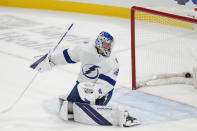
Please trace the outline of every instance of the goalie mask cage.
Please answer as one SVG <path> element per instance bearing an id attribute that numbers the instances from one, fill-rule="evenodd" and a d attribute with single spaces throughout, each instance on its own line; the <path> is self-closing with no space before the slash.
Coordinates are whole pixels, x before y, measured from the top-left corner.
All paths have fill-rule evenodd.
<path id="1" fill-rule="evenodd" d="M 192 69 L 192 65 L 197 64 L 197 62 L 191 57 L 193 56 L 197 58 L 197 53 L 197 49 L 191 47 L 197 45 L 197 34 L 195 31 L 195 24 L 197 23 L 197 19 L 192 18 L 187 16 L 179 15 L 169 12 L 168 13 L 151 9 L 141 7 L 133 6 L 131 9 L 131 53 L 132 89 L 137 89 L 136 83 L 139 79 L 145 76 L 149 76 L 155 74 L 169 73 L 173 73 L 187 71 Z"/>

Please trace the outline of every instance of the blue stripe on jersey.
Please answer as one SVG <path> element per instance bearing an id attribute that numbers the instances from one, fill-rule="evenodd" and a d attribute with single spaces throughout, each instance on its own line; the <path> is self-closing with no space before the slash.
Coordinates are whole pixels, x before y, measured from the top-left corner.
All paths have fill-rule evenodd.
<path id="1" fill-rule="evenodd" d="M 65 49 L 63 52 L 65 60 L 66 58 L 67 63 L 77 63 L 71 59 L 68 53 L 68 49 Z"/>
<path id="2" fill-rule="evenodd" d="M 87 104 L 80 103 L 76 102 L 75 104 L 79 107 L 93 120 L 98 124 L 101 125 L 113 125 L 108 121 L 100 114 L 90 106 Z"/>
<path id="3" fill-rule="evenodd" d="M 107 82 L 113 86 L 116 84 L 116 81 L 111 78 L 110 77 L 103 74 L 100 74 L 99 77 L 99 79 L 101 79 Z"/>

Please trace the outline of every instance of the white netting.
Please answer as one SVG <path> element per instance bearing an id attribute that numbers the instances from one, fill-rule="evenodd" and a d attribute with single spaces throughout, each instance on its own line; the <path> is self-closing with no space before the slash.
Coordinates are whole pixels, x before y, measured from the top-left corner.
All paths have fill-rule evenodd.
<path id="1" fill-rule="evenodd" d="M 136 49 L 135 47 L 136 53 L 136 75 L 137 79 L 146 76 L 157 74 L 173 73 L 191 71 L 193 65 L 197 64 L 197 34 L 195 31 L 193 23 L 183 21 L 172 18 L 169 18 L 161 16 L 137 11 L 135 15 L 136 20 L 135 21 L 135 43 Z M 168 11 L 168 13 L 172 11 Z"/>

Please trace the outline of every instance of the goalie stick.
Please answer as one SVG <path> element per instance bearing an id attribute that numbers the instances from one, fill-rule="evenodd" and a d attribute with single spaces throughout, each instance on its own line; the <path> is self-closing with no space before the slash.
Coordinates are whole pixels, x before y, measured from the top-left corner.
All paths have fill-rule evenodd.
<path id="1" fill-rule="evenodd" d="M 17 97 L 16 101 L 15 101 L 7 108 L 1 111 L 0 110 L 0 114 L 2 114 L 8 112 L 15 107 L 15 106 L 18 102 L 23 96 L 27 90 L 31 85 L 36 78 L 39 73 L 39 68 L 37 73 L 36 71 L 36 73 L 33 77 L 29 82 L 28 84 L 18 97 Z M 35 69 L 38 65 L 39 64 L 44 60 L 45 60 L 45 58 L 49 55 L 50 55 L 54 52 L 61 42 L 66 35 L 67 35 L 68 31 L 72 28 L 73 24 L 71 24 L 60 40 L 56 46 L 51 50 L 53 51 L 48 51 L 50 52 L 46 54 L 39 59 L 37 61 L 30 65 L 30 68 Z"/>
<path id="2" fill-rule="evenodd" d="M 72 28 L 73 24 L 71 24 L 68 29 L 62 37 L 58 43 L 53 49 L 54 50 L 50 51 L 39 59 L 37 61 L 30 65 L 30 68 L 35 69 L 38 65 L 40 63 L 44 60 L 45 60 L 45 59 L 47 56 L 52 54 L 56 49 L 59 45 L 63 39 L 67 34 L 70 29 Z"/>
<path id="3" fill-rule="evenodd" d="M 16 101 L 13 102 L 12 105 L 11 105 L 7 108 L 1 111 L 0 113 L 2 114 L 7 112 L 11 110 L 18 102 L 22 97 L 26 91 L 30 86 L 37 76 L 39 72 L 40 71 L 36 72 L 36 73 L 26 87 L 20 95 L 20 96 L 17 97 Z"/>

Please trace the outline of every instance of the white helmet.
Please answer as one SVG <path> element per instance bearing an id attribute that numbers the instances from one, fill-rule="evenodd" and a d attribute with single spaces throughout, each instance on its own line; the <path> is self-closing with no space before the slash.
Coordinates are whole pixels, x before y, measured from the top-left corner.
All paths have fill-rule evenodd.
<path id="1" fill-rule="evenodd" d="M 101 54 L 104 56 L 109 57 L 111 53 L 111 49 L 113 48 L 113 42 L 114 40 L 112 36 L 107 32 L 102 31 L 98 36 L 95 42 L 95 47 L 103 52 Z M 103 44 L 105 43 L 110 44 L 111 44 L 111 48 L 109 49 L 104 48 Z"/>

